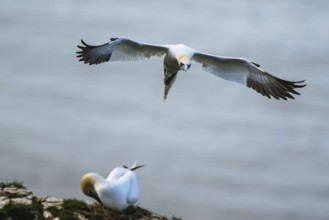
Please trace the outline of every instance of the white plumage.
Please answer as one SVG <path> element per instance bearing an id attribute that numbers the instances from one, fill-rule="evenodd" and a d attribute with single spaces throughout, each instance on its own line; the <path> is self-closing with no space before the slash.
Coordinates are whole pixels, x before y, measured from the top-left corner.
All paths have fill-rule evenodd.
<path id="1" fill-rule="evenodd" d="M 106 207 L 111 208 L 118 210 L 122 210 L 133 204 L 137 202 L 139 198 L 139 190 L 136 173 L 133 171 L 144 166 L 138 166 L 135 162 L 131 168 L 123 167 L 118 167 L 114 168 L 106 179 L 105 179 L 100 175 L 96 173 L 88 173 L 83 176 L 80 182 L 80 187 L 84 194 L 95 199 Z"/>
<path id="2" fill-rule="evenodd" d="M 294 99 L 293 94 L 300 95 L 295 89 L 305 87 L 304 81 L 287 81 L 274 76 L 261 69 L 260 65 L 243 58 L 223 57 L 207 54 L 181 44 L 173 45 L 156 45 L 141 43 L 122 37 L 120 38 L 111 38 L 111 41 L 102 45 L 94 46 L 88 45 L 81 39 L 83 46 L 77 45 L 81 50 L 77 52 L 79 60 L 87 64 L 99 64 L 108 61 L 134 61 L 152 57 L 153 56 L 163 57 L 164 61 L 164 82 L 165 86 L 164 97 L 165 100 L 172 85 L 176 79 L 179 70 L 187 71 L 193 62 L 199 63 L 204 70 L 224 79 L 237 82 L 253 89 L 264 96 L 287 100 L 287 98 Z"/>

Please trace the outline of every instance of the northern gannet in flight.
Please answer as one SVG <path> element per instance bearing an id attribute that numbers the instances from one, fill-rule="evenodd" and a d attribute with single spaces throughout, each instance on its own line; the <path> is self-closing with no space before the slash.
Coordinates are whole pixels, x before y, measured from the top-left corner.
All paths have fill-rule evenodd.
<path id="1" fill-rule="evenodd" d="M 177 77 L 177 74 L 179 70 L 187 71 L 193 62 L 199 63 L 204 70 L 224 79 L 237 82 L 253 89 L 264 96 L 287 100 L 287 98 L 294 99 L 293 94 L 300 95 L 295 89 L 304 87 L 307 84 L 301 84 L 306 80 L 300 81 L 287 81 L 274 76 L 261 69 L 260 65 L 243 58 L 223 57 L 207 54 L 181 44 L 173 45 L 155 45 L 142 43 L 131 40 L 127 38 L 122 37 L 120 38 L 111 38 L 109 42 L 101 45 L 93 46 L 88 44 L 81 40 L 83 46 L 77 45 L 81 50 L 77 52 L 79 60 L 89 65 L 98 64 L 108 61 L 130 61 L 139 60 L 156 56 L 164 58 L 164 82 L 165 86 L 164 93 L 165 100 L 171 87 Z"/>
<path id="2" fill-rule="evenodd" d="M 96 173 L 87 173 L 81 178 L 80 185 L 82 192 L 86 195 L 93 198 L 105 206 L 114 209 L 118 210 L 122 210 L 133 204 L 137 202 L 139 198 L 139 189 L 136 175 L 134 171 L 135 170 L 144 166 L 144 165 L 137 166 L 135 162 L 131 168 L 125 166 L 121 167 L 117 167 L 111 171 L 106 180 L 100 175 Z"/>

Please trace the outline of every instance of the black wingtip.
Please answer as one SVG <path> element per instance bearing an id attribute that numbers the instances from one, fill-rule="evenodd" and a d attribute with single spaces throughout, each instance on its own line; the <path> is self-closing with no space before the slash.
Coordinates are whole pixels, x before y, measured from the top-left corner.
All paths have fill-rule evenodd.
<path id="1" fill-rule="evenodd" d="M 293 82 L 295 87 L 298 88 L 302 88 L 306 86 L 308 84 L 301 84 L 303 83 L 307 80 L 303 80 L 299 81 Z M 302 85 L 297 85 L 300 84 Z"/>
<path id="2" fill-rule="evenodd" d="M 142 167 L 145 167 L 147 165 L 141 165 L 131 168 L 131 172 L 132 171 L 136 170 Z"/>
<path id="3" fill-rule="evenodd" d="M 261 65 L 254 62 L 250 62 L 253 64 L 257 67 L 260 67 Z"/>
<path id="4" fill-rule="evenodd" d="M 77 46 L 79 49 L 80 50 L 75 53 L 78 55 L 76 55 L 79 60 L 80 61 L 86 64 L 92 65 L 96 65 L 110 60 L 112 54 L 110 50 L 108 53 L 103 53 L 98 50 L 100 48 L 105 47 L 109 44 L 107 43 L 100 45 L 90 45 L 86 43 L 82 38 L 81 41 L 81 45 L 77 45 Z"/>
<path id="5" fill-rule="evenodd" d="M 83 54 L 83 50 L 90 45 L 86 44 L 81 38 L 81 41 L 82 45 L 77 45 L 77 46 L 80 50 L 81 51 L 76 51 L 77 55 L 78 53 L 77 57 L 82 57 L 81 53 L 82 54 Z"/>
<path id="6" fill-rule="evenodd" d="M 269 78 L 267 83 L 259 83 L 256 79 L 256 81 L 250 78 L 247 79 L 247 86 L 254 89 L 256 91 L 264 96 L 270 98 L 272 97 L 278 100 L 282 99 L 283 100 L 295 99 L 294 95 L 299 95 L 301 94 L 295 90 L 306 86 L 306 84 L 304 84 L 305 80 L 297 81 L 289 81 L 278 78 L 269 74 L 269 73 L 265 72 L 265 74 L 268 74 Z"/>

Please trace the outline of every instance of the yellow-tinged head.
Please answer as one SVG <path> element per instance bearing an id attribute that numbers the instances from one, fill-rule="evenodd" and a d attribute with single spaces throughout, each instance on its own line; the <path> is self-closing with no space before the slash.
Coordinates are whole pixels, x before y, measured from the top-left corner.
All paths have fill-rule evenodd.
<path id="1" fill-rule="evenodd" d="M 102 203 L 100 200 L 98 195 L 95 189 L 95 186 L 98 181 L 99 181 L 100 175 L 96 173 L 87 173 L 81 178 L 80 183 L 80 187 L 83 193 L 88 196 L 93 198 L 99 202 Z"/>
<path id="2" fill-rule="evenodd" d="M 179 56 L 178 59 L 178 64 L 180 69 L 186 71 L 190 68 L 191 64 L 190 58 L 187 55 L 183 54 Z"/>

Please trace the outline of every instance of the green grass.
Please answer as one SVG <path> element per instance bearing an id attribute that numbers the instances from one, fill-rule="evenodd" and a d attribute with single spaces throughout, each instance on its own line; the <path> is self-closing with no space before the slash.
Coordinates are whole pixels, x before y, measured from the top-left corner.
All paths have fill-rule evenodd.
<path id="1" fill-rule="evenodd" d="M 7 204 L 1 209 L 0 210 L 0 219 L 22 220 L 32 220 L 37 218 L 38 219 L 43 219 L 43 208 L 41 202 L 35 197 L 32 198 L 32 202 L 31 204 L 17 203 L 11 201 Z"/>
<path id="2" fill-rule="evenodd" d="M 7 182 L 0 182 L 0 188 L 11 187 L 15 187 L 25 189 L 27 188 L 23 185 L 23 182 L 16 180 L 15 180 L 11 182 L 5 181 Z"/>
<path id="3" fill-rule="evenodd" d="M 126 209 L 122 211 L 112 210 L 114 209 L 109 209 L 98 203 L 94 203 L 89 205 L 82 201 L 75 199 L 67 199 L 63 201 L 61 208 L 53 206 L 46 208 L 51 213 L 53 217 L 58 217 L 62 220 L 74 220 L 78 219 L 77 214 L 79 213 L 89 219 L 96 220 L 101 220 L 105 219 L 110 220 L 136 220 L 142 218 L 146 219 L 150 218 L 152 213 L 145 209 L 135 206 L 131 206 Z"/>
<path id="4" fill-rule="evenodd" d="M 60 208 L 56 206 L 51 206 L 46 209 L 48 211 L 52 214 L 53 217 L 57 217 L 62 220 L 73 220 L 80 219 L 77 217 L 77 213 L 81 211 L 85 211 L 87 212 L 89 211 L 89 207 L 88 206 L 85 202 L 75 199 L 65 199 L 61 205 L 61 208 Z"/>

